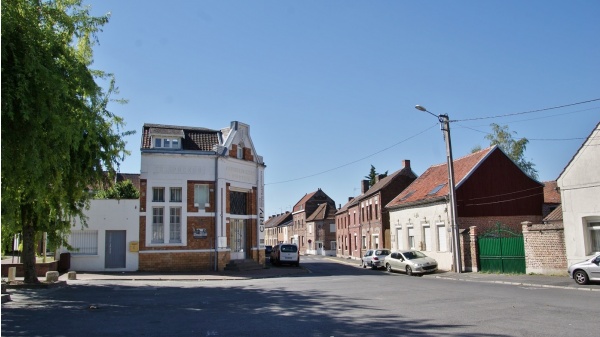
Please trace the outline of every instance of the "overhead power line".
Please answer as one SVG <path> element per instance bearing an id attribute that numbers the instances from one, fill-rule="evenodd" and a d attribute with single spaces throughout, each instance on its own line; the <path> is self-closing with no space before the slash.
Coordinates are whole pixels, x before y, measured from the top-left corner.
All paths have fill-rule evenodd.
<path id="1" fill-rule="evenodd" d="M 440 124 L 436 122 L 436 123 L 427 128 L 420 132 L 402 140 L 394 144 L 383 149 L 358 159 L 336 167 L 319 172 L 305 176 L 287 180 L 270 183 L 265 183 L 265 185 L 272 185 L 290 182 L 301 180 L 316 176 L 336 170 L 350 165 L 371 157 L 387 150 L 398 145 L 418 136 L 426 132 L 432 128 Z"/>
<path id="2" fill-rule="evenodd" d="M 539 109 L 528 111 L 513 113 L 506 114 L 493 116 L 472 118 L 456 120 L 452 120 L 451 122 L 457 122 L 470 121 L 477 120 L 490 119 L 520 115 L 538 112 L 551 110 L 563 108 L 592 102 L 596 101 L 600 101 L 600 97 L 595 99 L 585 101 L 573 103 L 552 107 Z"/>

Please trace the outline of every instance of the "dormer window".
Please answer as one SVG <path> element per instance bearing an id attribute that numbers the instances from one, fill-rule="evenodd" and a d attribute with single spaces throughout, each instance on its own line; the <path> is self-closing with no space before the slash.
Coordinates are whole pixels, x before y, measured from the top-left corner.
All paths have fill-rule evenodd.
<path id="1" fill-rule="evenodd" d="M 237 158 L 239 159 L 243 159 L 243 148 L 242 146 L 238 146 L 237 149 Z"/>
<path id="2" fill-rule="evenodd" d="M 178 149 L 180 148 L 180 140 L 179 138 L 169 137 L 154 137 L 154 148 Z"/>

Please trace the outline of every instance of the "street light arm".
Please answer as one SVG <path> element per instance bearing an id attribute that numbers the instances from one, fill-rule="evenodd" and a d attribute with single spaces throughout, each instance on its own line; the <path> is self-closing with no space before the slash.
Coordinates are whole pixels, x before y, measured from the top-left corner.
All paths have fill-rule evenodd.
<path id="1" fill-rule="evenodd" d="M 424 107 L 419 105 L 416 105 L 415 107 L 416 109 L 421 111 L 426 112 L 437 118 L 441 122 L 440 116 L 436 115 L 433 113 L 429 111 Z"/>

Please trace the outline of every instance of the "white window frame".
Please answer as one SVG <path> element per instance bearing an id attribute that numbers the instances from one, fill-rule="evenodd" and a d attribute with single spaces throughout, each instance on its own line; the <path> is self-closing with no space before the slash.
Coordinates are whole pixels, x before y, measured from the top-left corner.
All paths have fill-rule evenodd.
<path id="1" fill-rule="evenodd" d="M 182 216 L 182 207 L 170 207 L 169 212 L 169 243 L 182 243 L 182 226 L 181 222 Z"/>
<path id="2" fill-rule="evenodd" d="M 153 187 L 152 190 L 152 202 L 165 202 L 165 188 L 163 187 Z"/>
<path id="3" fill-rule="evenodd" d="M 423 233 L 424 251 L 432 251 L 432 247 L 433 247 L 432 243 L 431 226 L 427 223 L 423 223 L 422 225 Z"/>
<path id="4" fill-rule="evenodd" d="M 170 196 L 169 201 L 172 202 L 182 202 L 182 188 L 180 187 L 170 187 L 169 192 L 170 190 Z"/>
<path id="5" fill-rule="evenodd" d="M 201 208 L 208 207 L 210 206 L 209 189 L 209 185 L 207 184 L 195 184 L 194 187 L 194 206 L 197 207 Z"/>
<path id="6" fill-rule="evenodd" d="M 169 149 L 180 149 L 181 145 L 181 142 L 179 137 L 153 137 L 153 139 L 152 143 L 154 148 Z"/>
<path id="7" fill-rule="evenodd" d="M 592 220 L 585 221 L 587 222 L 586 230 L 586 234 L 589 244 L 586 246 L 590 247 L 587 249 L 590 251 L 588 255 L 592 255 L 600 252 L 600 219 L 596 219 Z"/>
<path id="8" fill-rule="evenodd" d="M 164 207 L 152 207 L 152 221 L 151 226 L 152 230 L 150 231 L 151 237 L 151 244 L 164 244 Z"/>
<path id="9" fill-rule="evenodd" d="M 442 223 L 436 223 L 435 225 L 436 229 L 437 247 L 437 251 L 440 252 L 448 252 L 448 240 L 447 242 L 448 234 L 447 236 L 448 231 L 444 222 L 440 222 Z M 441 236 L 440 233 L 444 233 Z"/>
<path id="10" fill-rule="evenodd" d="M 407 234 L 408 244 L 408 248 L 412 249 L 416 249 L 415 246 L 415 231 L 414 226 L 410 225 L 412 226 L 407 227 Z"/>

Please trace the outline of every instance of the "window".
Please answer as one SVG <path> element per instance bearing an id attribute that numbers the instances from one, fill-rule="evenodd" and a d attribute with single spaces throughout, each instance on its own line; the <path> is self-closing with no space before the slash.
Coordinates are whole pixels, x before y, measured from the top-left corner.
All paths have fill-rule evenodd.
<path id="1" fill-rule="evenodd" d="M 162 148 L 175 149 L 179 149 L 180 147 L 180 139 L 171 137 L 170 138 L 160 137 L 155 137 L 154 140 L 154 148 Z"/>
<path id="2" fill-rule="evenodd" d="M 600 252 L 600 222 L 589 222 L 588 224 L 588 228 L 590 237 L 591 251 L 593 253 Z"/>
<path id="3" fill-rule="evenodd" d="M 367 244 L 366 240 L 366 236 L 362 236 L 362 249 L 366 249 Z"/>
<path id="4" fill-rule="evenodd" d="M 164 208 L 160 207 L 153 207 L 152 233 L 152 237 L 151 242 L 154 243 L 164 243 Z"/>
<path id="5" fill-rule="evenodd" d="M 196 184 L 194 187 L 194 206 L 197 207 L 204 208 L 208 203 L 209 205 L 209 189 L 207 184 Z"/>
<path id="6" fill-rule="evenodd" d="M 238 145 L 237 150 L 237 158 L 239 159 L 243 159 L 243 147 L 240 145 Z"/>
<path id="7" fill-rule="evenodd" d="M 171 207 L 170 210 L 170 230 L 169 243 L 181 243 L 181 207 Z"/>
<path id="8" fill-rule="evenodd" d="M 71 231 L 69 243 L 74 249 L 71 252 L 71 254 L 76 255 L 98 255 L 98 230 L 77 230 L 72 232 Z"/>
<path id="9" fill-rule="evenodd" d="M 411 249 L 415 249 L 415 244 L 414 229 L 413 227 L 409 227 L 408 230 L 408 240 L 409 248 Z"/>
<path id="10" fill-rule="evenodd" d="M 336 250 L 337 248 L 337 243 L 336 241 L 332 241 L 330 242 L 331 248 L 331 250 Z"/>
<path id="11" fill-rule="evenodd" d="M 421 250 L 427 251 L 431 251 L 432 247 L 431 240 L 431 229 L 429 225 L 430 224 L 425 223 L 424 225 L 423 223 L 423 232 L 424 242 L 424 246 Z"/>
<path id="12" fill-rule="evenodd" d="M 175 188 L 171 187 L 173 188 L 170 188 L 170 202 L 181 202 L 182 200 L 182 188 L 179 187 Z"/>
<path id="13" fill-rule="evenodd" d="M 247 193 L 234 191 L 230 191 L 230 213 L 232 214 L 243 215 L 247 215 Z"/>
<path id="14" fill-rule="evenodd" d="M 377 236 L 373 236 L 373 247 L 371 248 L 375 249 L 378 249 L 379 247 L 379 236 L 375 235 Z"/>
<path id="15" fill-rule="evenodd" d="M 155 202 L 163 202 L 165 201 L 164 196 L 164 191 L 165 191 L 164 187 L 154 187 L 153 190 L 153 196 L 152 201 Z"/>
<path id="16" fill-rule="evenodd" d="M 442 223 L 437 225 L 438 242 L 437 240 L 438 247 L 438 251 L 443 252 L 447 251 L 447 242 L 446 235 L 447 231 L 445 225 Z"/>
<path id="17" fill-rule="evenodd" d="M 434 195 L 442 189 L 446 184 L 447 183 L 442 183 L 438 185 L 433 188 L 428 194 L 429 195 Z"/>

